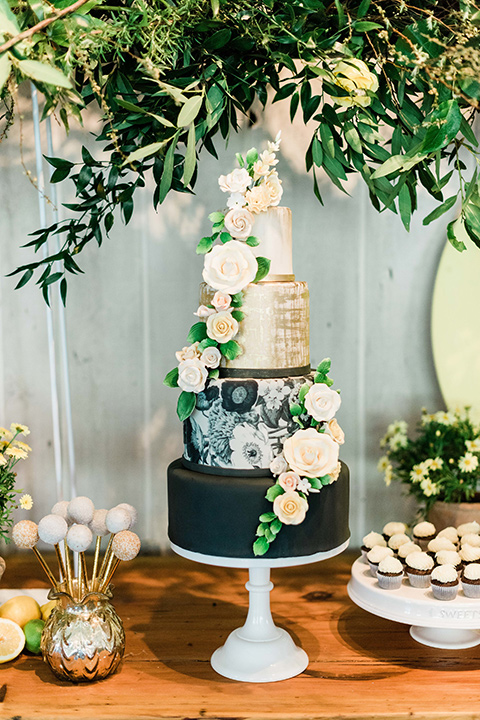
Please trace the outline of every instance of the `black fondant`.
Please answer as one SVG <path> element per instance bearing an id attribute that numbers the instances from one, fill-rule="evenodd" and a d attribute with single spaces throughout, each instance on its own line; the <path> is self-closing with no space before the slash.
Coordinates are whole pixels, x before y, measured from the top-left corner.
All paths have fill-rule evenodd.
<path id="1" fill-rule="evenodd" d="M 303 375 L 308 375 L 311 371 L 310 364 L 302 367 L 286 368 L 268 369 L 220 368 L 219 375 L 222 378 L 244 378 L 265 379 L 269 379 L 291 377 L 295 377 Z"/>
<path id="2" fill-rule="evenodd" d="M 187 550 L 208 555 L 237 558 L 254 558 L 252 547 L 258 522 L 259 515 L 272 510 L 272 503 L 265 499 L 266 490 L 273 482 L 272 476 L 238 478 L 199 473 L 184 467 L 180 459 L 168 466 L 169 539 L 175 544 Z M 299 525 L 284 525 L 276 539 L 270 546 L 265 558 L 280 558 L 306 556 L 328 551 L 341 545 L 349 538 L 348 514 L 349 502 L 349 473 L 346 465 L 342 463 L 342 470 L 337 481 L 323 488 L 320 493 L 308 496 L 309 508 L 304 522 Z"/>

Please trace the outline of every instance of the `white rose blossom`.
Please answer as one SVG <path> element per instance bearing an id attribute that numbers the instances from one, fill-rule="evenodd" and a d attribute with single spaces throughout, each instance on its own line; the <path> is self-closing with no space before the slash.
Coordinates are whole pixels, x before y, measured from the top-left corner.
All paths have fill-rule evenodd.
<path id="1" fill-rule="evenodd" d="M 283 194 L 283 189 L 279 178 L 276 172 L 272 172 L 267 178 L 265 183 L 267 188 L 270 200 L 269 206 L 278 206 L 280 201 Z"/>
<path id="2" fill-rule="evenodd" d="M 206 367 L 213 369 L 217 368 L 219 366 L 221 358 L 221 354 L 219 350 L 216 346 L 208 346 L 203 352 L 199 360 L 204 363 Z"/>
<path id="3" fill-rule="evenodd" d="M 271 473 L 275 476 L 280 475 L 287 471 L 288 467 L 287 463 L 282 453 L 273 459 L 270 464 L 270 468 Z"/>
<path id="4" fill-rule="evenodd" d="M 326 430 L 331 437 L 339 444 L 344 444 L 345 438 L 344 432 L 337 422 L 336 418 L 334 418 L 329 421 L 327 425 Z"/>
<path id="5" fill-rule="evenodd" d="M 231 234 L 233 238 L 242 239 L 246 239 L 251 235 L 254 222 L 254 218 L 251 212 L 245 208 L 239 209 L 231 209 L 227 214 L 224 221 L 225 229 Z"/>
<path id="6" fill-rule="evenodd" d="M 179 364 L 178 386 L 186 392 L 191 392 L 198 393 L 204 390 L 206 381 L 208 377 L 208 372 L 203 362 L 197 358 L 185 360 Z"/>
<path id="7" fill-rule="evenodd" d="M 270 193 L 266 183 L 262 183 L 254 187 L 246 193 L 247 208 L 253 213 L 256 214 L 267 210 L 270 205 Z"/>
<path id="8" fill-rule="evenodd" d="M 283 450 L 286 461 L 293 471 L 310 478 L 322 477 L 334 471 L 337 467 L 339 452 L 339 445 L 330 437 L 324 433 L 319 433 L 314 427 L 304 430 L 300 430 L 295 433 L 284 442 Z"/>
<path id="9" fill-rule="evenodd" d="M 199 342 L 196 342 L 189 346 L 184 346 L 181 351 L 177 351 L 175 354 L 178 362 L 182 362 L 186 360 L 191 359 L 197 358 L 201 355 L 199 354 L 198 349 Z"/>
<path id="10" fill-rule="evenodd" d="M 216 311 L 225 311 L 229 309 L 231 305 L 231 297 L 229 294 L 221 292 L 222 291 L 217 291 L 214 295 L 212 299 L 212 304 Z"/>
<path id="11" fill-rule="evenodd" d="M 274 498 L 273 511 L 283 524 L 294 525 L 300 524 L 305 518 L 306 513 L 308 509 L 308 504 L 307 500 L 303 498 L 295 491 L 288 491 Z"/>
<path id="12" fill-rule="evenodd" d="M 221 344 L 226 343 L 233 339 L 238 332 L 239 327 L 236 319 L 232 317 L 231 313 L 228 311 L 223 311 L 210 316 L 207 319 L 207 336 Z"/>
<path id="13" fill-rule="evenodd" d="M 233 295 L 239 292 L 255 279 L 258 269 L 257 259 L 249 247 L 244 243 L 232 240 L 224 244 L 214 246 L 211 252 L 206 255 L 203 273 L 203 280 L 213 288 Z"/>
<path id="14" fill-rule="evenodd" d="M 334 471 L 329 473 L 328 473 L 331 479 L 330 484 L 336 481 L 338 478 L 340 474 L 341 470 L 341 462 L 338 462 L 336 467 Z"/>
<path id="15" fill-rule="evenodd" d="M 223 192 L 236 193 L 244 193 L 251 183 L 252 179 L 245 168 L 236 168 L 226 176 L 224 175 L 220 176 L 218 181 L 220 188 Z"/>
<path id="16" fill-rule="evenodd" d="M 323 383 L 315 383 L 309 389 L 305 397 L 305 407 L 308 413 L 317 421 L 329 421 L 334 417 L 341 404 L 341 399 L 339 394 Z"/>
<path id="17" fill-rule="evenodd" d="M 204 319 L 208 317 L 216 312 L 215 308 L 210 308 L 205 305 L 200 305 L 197 310 L 197 311 L 193 313 L 196 316 L 202 319 Z"/>

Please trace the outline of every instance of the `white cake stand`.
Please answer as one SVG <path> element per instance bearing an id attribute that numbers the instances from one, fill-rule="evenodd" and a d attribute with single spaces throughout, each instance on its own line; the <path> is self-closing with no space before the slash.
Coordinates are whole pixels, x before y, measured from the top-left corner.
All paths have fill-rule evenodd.
<path id="1" fill-rule="evenodd" d="M 343 552 L 348 547 L 348 540 L 341 545 L 327 552 L 320 552 L 313 555 L 278 559 L 259 558 L 255 559 L 212 556 L 190 551 L 171 543 L 171 547 L 178 554 L 193 561 L 216 566 L 249 569 L 249 580 L 245 586 L 249 593 L 249 608 L 245 624 L 231 633 L 224 644 L 214 652 L 211 658 L 211 665 L 218 674 L 237 681 L 262 683 L 278 681 L 293 677 L 304 671 L 308 665 L 309 659 L 304 650 L 296 646 L 289 634 L 274 624 L 270 608 L 270 592 L 274 587 L 270 580 L 270 569 L 275 568 L 292 567 L 316 562 L 327 559 Z"/>
<path id="2" fill-rule="evenodd" d="M 441 601 L 435 598 L 430 588 L 420 589 L 412 587 L 405 578 L 401 586 L 398 590 L 383 590 L 370 572 L 369 565 L 361 557 L 353 563 L 348 589 L 349 596 L 357 605 L 371 613 L 390 620 L 410 625 L 410 635 L 418 642 L 431 647 L 450 649 L 463 649 L 480 645 L 480 599 L 467 598 L 460 589 L 455 599 L 450 601 Z"/>

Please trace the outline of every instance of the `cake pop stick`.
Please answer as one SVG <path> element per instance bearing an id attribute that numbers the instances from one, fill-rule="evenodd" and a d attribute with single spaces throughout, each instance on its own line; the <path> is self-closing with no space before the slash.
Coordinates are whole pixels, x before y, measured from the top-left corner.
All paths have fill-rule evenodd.
<path id="1" fill-rule="evenodd" d="M 13 528 L 12 533 L 12 537 L 18 548 L 25 549 L 32 549 L 53 587 L 57 588 L 57 583 L 56 579 L 42 556 L 35 546 L 39 539 L 38 532 L 38 526 L 33 521 L 23 520 L 16 524 Z"/>
<path id="2" fill-rule="evenodd" d="M 38 534 L 40 539 L 44 542 L 54 546 L 59 566 L 61 579 L 68 586 L 70 585 L 65 566 L 59 547 L 59 543 L 64 540 L 67 533 L 68 527 L 66 520 L 59 515 L 53 514 L 49 514 L 41 519 L 38 525 Z"/>
<path id="3" fill-rule="evenodd" d="M 68 547 L 79 554 L 81 569 L 78 579 L 78 585 L 79 597 L 82 593 L 82 585 L 87 593 L 88 589 L 88 579 L 84 552 L 90 545 L 93 537 L 92 532 L 88 526 L 79 524 L 74 524 L 69 529 L 67 533 L 66 539 Z"/>
<path id="4" fill-rule="evenodd" d="M 112 559 L 112 545 L 115 534 L 129 529 L 132 521 L 132 517 L 129 511 L 123 508 L 117 506 L 108 511 L 105 521 L 107 529 L 111 534 L 104 558 L 98 577 L 98 586 L 102 585 L 105 575 L 107 567 L 111 567 Z"/>
<path id="5" fill-rule="evenodd" d="M 138 535 L 130 531 L 126 530 L 115 534 L 112 543 L 112 558 L 107 569 L 102 583 L 99 588 L 99 592 L 105 592 L 118 566 L 121 561 L 129 561 L 133 559 L 138 555 L 141 545 Z"/>
<path id="6" fill-rule="evenodd" d="M 72 524 L 76 523 L 82 525 L 89 525 L 89 524 L 93 518 L 95 507 L 94 509 L 94 504 L 91 499 L 85 496 L 77 496 L 70 501 L 68 507 L 68 516 L 67 520 Z M 78 555 L 74 554 L 75 575 L 79 577 L 80 573 L 78 570 Z"/>
<path id="7" fill-rule="evenodd" d="M 101 545 L 102 537 L 108 534 L 108 530 L 106 524 L 106 516 L 108 512 L 106 509 L 95 510 L 93 518 L 89 525 L 90 528 L 93 534 L 97 536 L 96 538 L 94 558 L 91 579 L 91 589 L 94 588 L 97 575 Z"/>

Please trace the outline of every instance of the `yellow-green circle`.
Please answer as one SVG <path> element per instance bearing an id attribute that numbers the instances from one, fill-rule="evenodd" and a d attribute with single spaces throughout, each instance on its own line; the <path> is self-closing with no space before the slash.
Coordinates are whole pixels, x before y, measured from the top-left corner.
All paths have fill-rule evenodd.
<path id="1" fill-rule="evenodd" d="M 34 654 L 40 654 L 40 646 L 43 629 L 45 625 L 45 621 L 41 619 L 34 619 L 25 624 L 23 629 L 25 636 L 25 648 L 30 652 Z"/>

